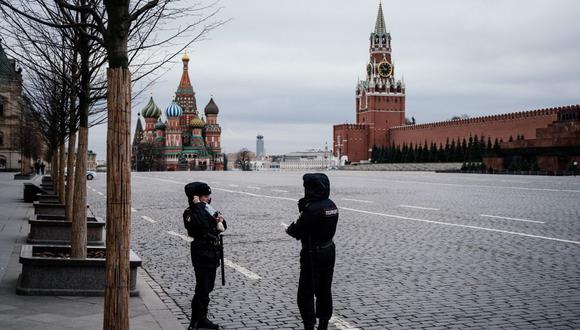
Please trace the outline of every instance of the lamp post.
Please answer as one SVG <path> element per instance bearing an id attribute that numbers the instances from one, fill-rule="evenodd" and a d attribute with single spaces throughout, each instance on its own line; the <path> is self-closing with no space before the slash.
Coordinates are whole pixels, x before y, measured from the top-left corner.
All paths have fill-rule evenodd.
<path id="1" fill-rule="evenodd" d="M 327 142 L 325 142 L 325 146 L 323 158 L 323 162 L 322 166 L 327 169 L 329 168 L 327 158 L 328 160 L 328 146 Z"/>
<path id="2" fill-rule="evenodd" d="M 369 151 L 369 164 L 371 162 L 372 158 L 372 150 L 374 149 L 370 148 L 369 147 L 368 153 Z"/>
<path id="3" fill-rule="evenodd" d="M 342 140 L 340 135 L 337 136 L 337 141 L 335 146 L 338 152 L 337 151 L 338 159 L 338 164 L 336 165 L 340 166 L 341 164 L 341 158 L 342 148 L 344 141 Z"/>

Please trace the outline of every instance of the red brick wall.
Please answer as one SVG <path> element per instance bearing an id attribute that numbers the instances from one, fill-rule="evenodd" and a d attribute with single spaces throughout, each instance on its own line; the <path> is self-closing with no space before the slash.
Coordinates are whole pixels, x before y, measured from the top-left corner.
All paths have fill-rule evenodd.
<path id="1" fill-rule="evenodd" d="M 536 138 L 536 129 L 546 127 L 557 119 L 557 113 L 560 108 L 546 109 L 481 117 L 459 120 L 404 126 L 391 128 L 387 133 L 388 142 L 397 145 L 401 145 L 405 143 L 421 144 L 434 142 L 438 144 L 445 144 L 447 139 L 451 140 L 468 139 L 470 135 L 474 135 L 489 137 L 493 140 L 496 138 L 508 141 L 511 135 L 515 140 L 518 135 L 523 135 L 525 139 L 529 139 Z"/>
<path id="2" fill-rule="evenodd" d="M 379 146 L 388 144 L 387 137 L 387 130 L 391 127 L 399 126 L 405 123 L 405 96 L 384 95 L 368 96 L 363 94 L 360 98 L 366 99 L 368 103 L 368 107 L 364 109 L 357 108 L 357 123 L 371 126 L 370 127 L 369 141 L 366 143 L 371 147 L 375 145 Z"/>
<path id="3" fill-rule="evenodd" d="M 371 52 L 371 59 L 378 63 L 382 62 L 384 60 L 383 57 L 384 55 L 389 63 L 392 63 L 391 53 L 390 51 L 386 53 L 383 51 L 379 51 L 372 53 L 373 52 L 373 48 L 371 46 L 369 49 L 369 52 Z"/>
<path id="4" fill-rule="evenodd" d="M 340 152 L 340 156 L 348 155 L 348 161 L 357 162 L 361 160 L 367 160 L 369 157 L 369 147 L 368 143 L 369 129 L 369 125 L 345 124 L 333 126 L 333 142 L 334 140 L 333 151 L 334 155 L 338 157 L 339 149 L 337 142 L 339 141 L 338 137 L 340 136 L 341 143 Z"/>

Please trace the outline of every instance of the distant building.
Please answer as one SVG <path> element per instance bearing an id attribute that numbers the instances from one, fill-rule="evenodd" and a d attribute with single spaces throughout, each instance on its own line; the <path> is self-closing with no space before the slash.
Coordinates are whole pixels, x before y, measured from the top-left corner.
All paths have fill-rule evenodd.
<path id="1" fill-rule="evenodd" d="M 95 154 L 92 150 L 88 150 L 87 166 L 87 170 L 94 171 L 96 171 L 97 167 L 96 152 Z"/>
<path id="2" fill-rule="evenodd" d="M 313 149 L 299 152 L 292 152 L 279 156 L 273 157 L 273 161 L 277 161 L 280 169 L 324 169 L 337 166 L 338 162 L 337 158 L 334 157 L 330 151 L 316 150 Z"/>
<path id="3" fill-rule="evenodd" d="M 262 160 L 255 160 L 250 162 L 250 169 L 254 171 L 267 170 L 272 168 L 272 164 L 269 159 L 264 159 Z"/>
<path id="4" fill-rule="evenodd" d="M 96 159 L 97 156 L 98 155 L 91 150 L 87 150 L 87 170 L 94 171 L 96 171 L 98 166 L 101 165 L 105 164 L 105 161 L 100 161 Z M 68 151 L 65 151 L 65 159 L 68 159 Z"/>
<path id="5" fill-rule="evenodd" d="M 16 67 L 16 61 L 13 59 L 9 59 L 0 43 L 0 170 L 20 170 L 25 172 L 30 171 L 30 167 L 32 163 L 31 157 L 25 157 L 22 153 L 21 137 L 23 133 L 21 131 L 25 124 L 26 116 L 29 111 L 29 105 L 22 93 L 22 77 L 21 70 Z M 41 143 L 41 141 L 33 141 L 32 143 Z"/>
<path id="6" fill-rule="evenodd" d="M 263 135 L 259 135 L 257 136 L 256 145 L 256 158 L 258 159 L 262 159 L 265 157 L 264 144 L 264 137 Z"/>

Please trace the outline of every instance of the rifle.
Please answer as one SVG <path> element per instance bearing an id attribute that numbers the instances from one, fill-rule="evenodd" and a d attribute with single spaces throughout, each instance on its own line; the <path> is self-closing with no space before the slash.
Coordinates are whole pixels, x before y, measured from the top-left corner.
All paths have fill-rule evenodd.
<path id="1" fill-rule="evenodd" d="M 224 252 L 223 235 L 220 234 L 219 236 L 220 254 L 221 274 L 222 287 L 223 286 L 225 286 L 225 273 L 224 256 Z"/>

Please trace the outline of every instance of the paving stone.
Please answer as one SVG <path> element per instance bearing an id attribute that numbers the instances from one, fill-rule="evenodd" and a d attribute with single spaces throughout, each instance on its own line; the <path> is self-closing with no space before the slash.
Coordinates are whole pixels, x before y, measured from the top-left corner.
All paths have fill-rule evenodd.
<path id="1" fill-rule="evenodd" d="M 520 235 L 514 233 L 575 241 L 580 241 L 580 178 L 472 175 L 398 172 L 328 172 L 331 180 L 332 197 L 339 206 L 388 215 L 384 216 L 342 209 L 336 237 L 337 257 L 333 287 L 335 314 L 359 329 L 414 329 L 571 328 L 580 328 L 580 244 Z M 296 302 L 299 243 L 285 234 L 281 222 L 288 224 L 297 218 L 296 203 L 288 200 L 256 197 L 232 192 L 239 191 L 298 199 L 303 192 L 300 172 L 189 172 L 155 173 L 133 173 L 132 200 L 137 212 L 132 213 L 132 248 L 143 258 L 143 266 L 158 285 L 157 292 L 179 317 L 189 316 L 195 281 L 187 242 L 165 232 L 172 231 L 185 234 L 180 215 L 187 204 L 183 190 L 183 184 L 196 180 L 208 181 L 213 189 L 213 205 L 227 217 L 229 227 L 225 241 L 227 258 L 261 276 L 261 280 L 253 280 L 226 266 L 227 285 L 222 288 L 218 277 L 210 306 L 210 317 L 227 329 L 268 328 L 301 329 L 301 322 Z M 105 215 L 105 199 L 90 191 L 89 198 L 96 215 Z M 105 191 L 105 176 L 99 176 L 90 184 L 99 191 Z M 480 214 L 540 221 L 544 224 L 485 217 Z M 399 205 L 413 205 L 440 209 L 434 210 L 404 208 Z M 158 222 L 154 224 L 142 220 L 144 214 Z M 370 201 L 360 203 L 342 198 Z M 260 190 L 248 189 L 247 186 L 259 186 Z M 289 191 L 283 194 L 272 189 Z"/>

